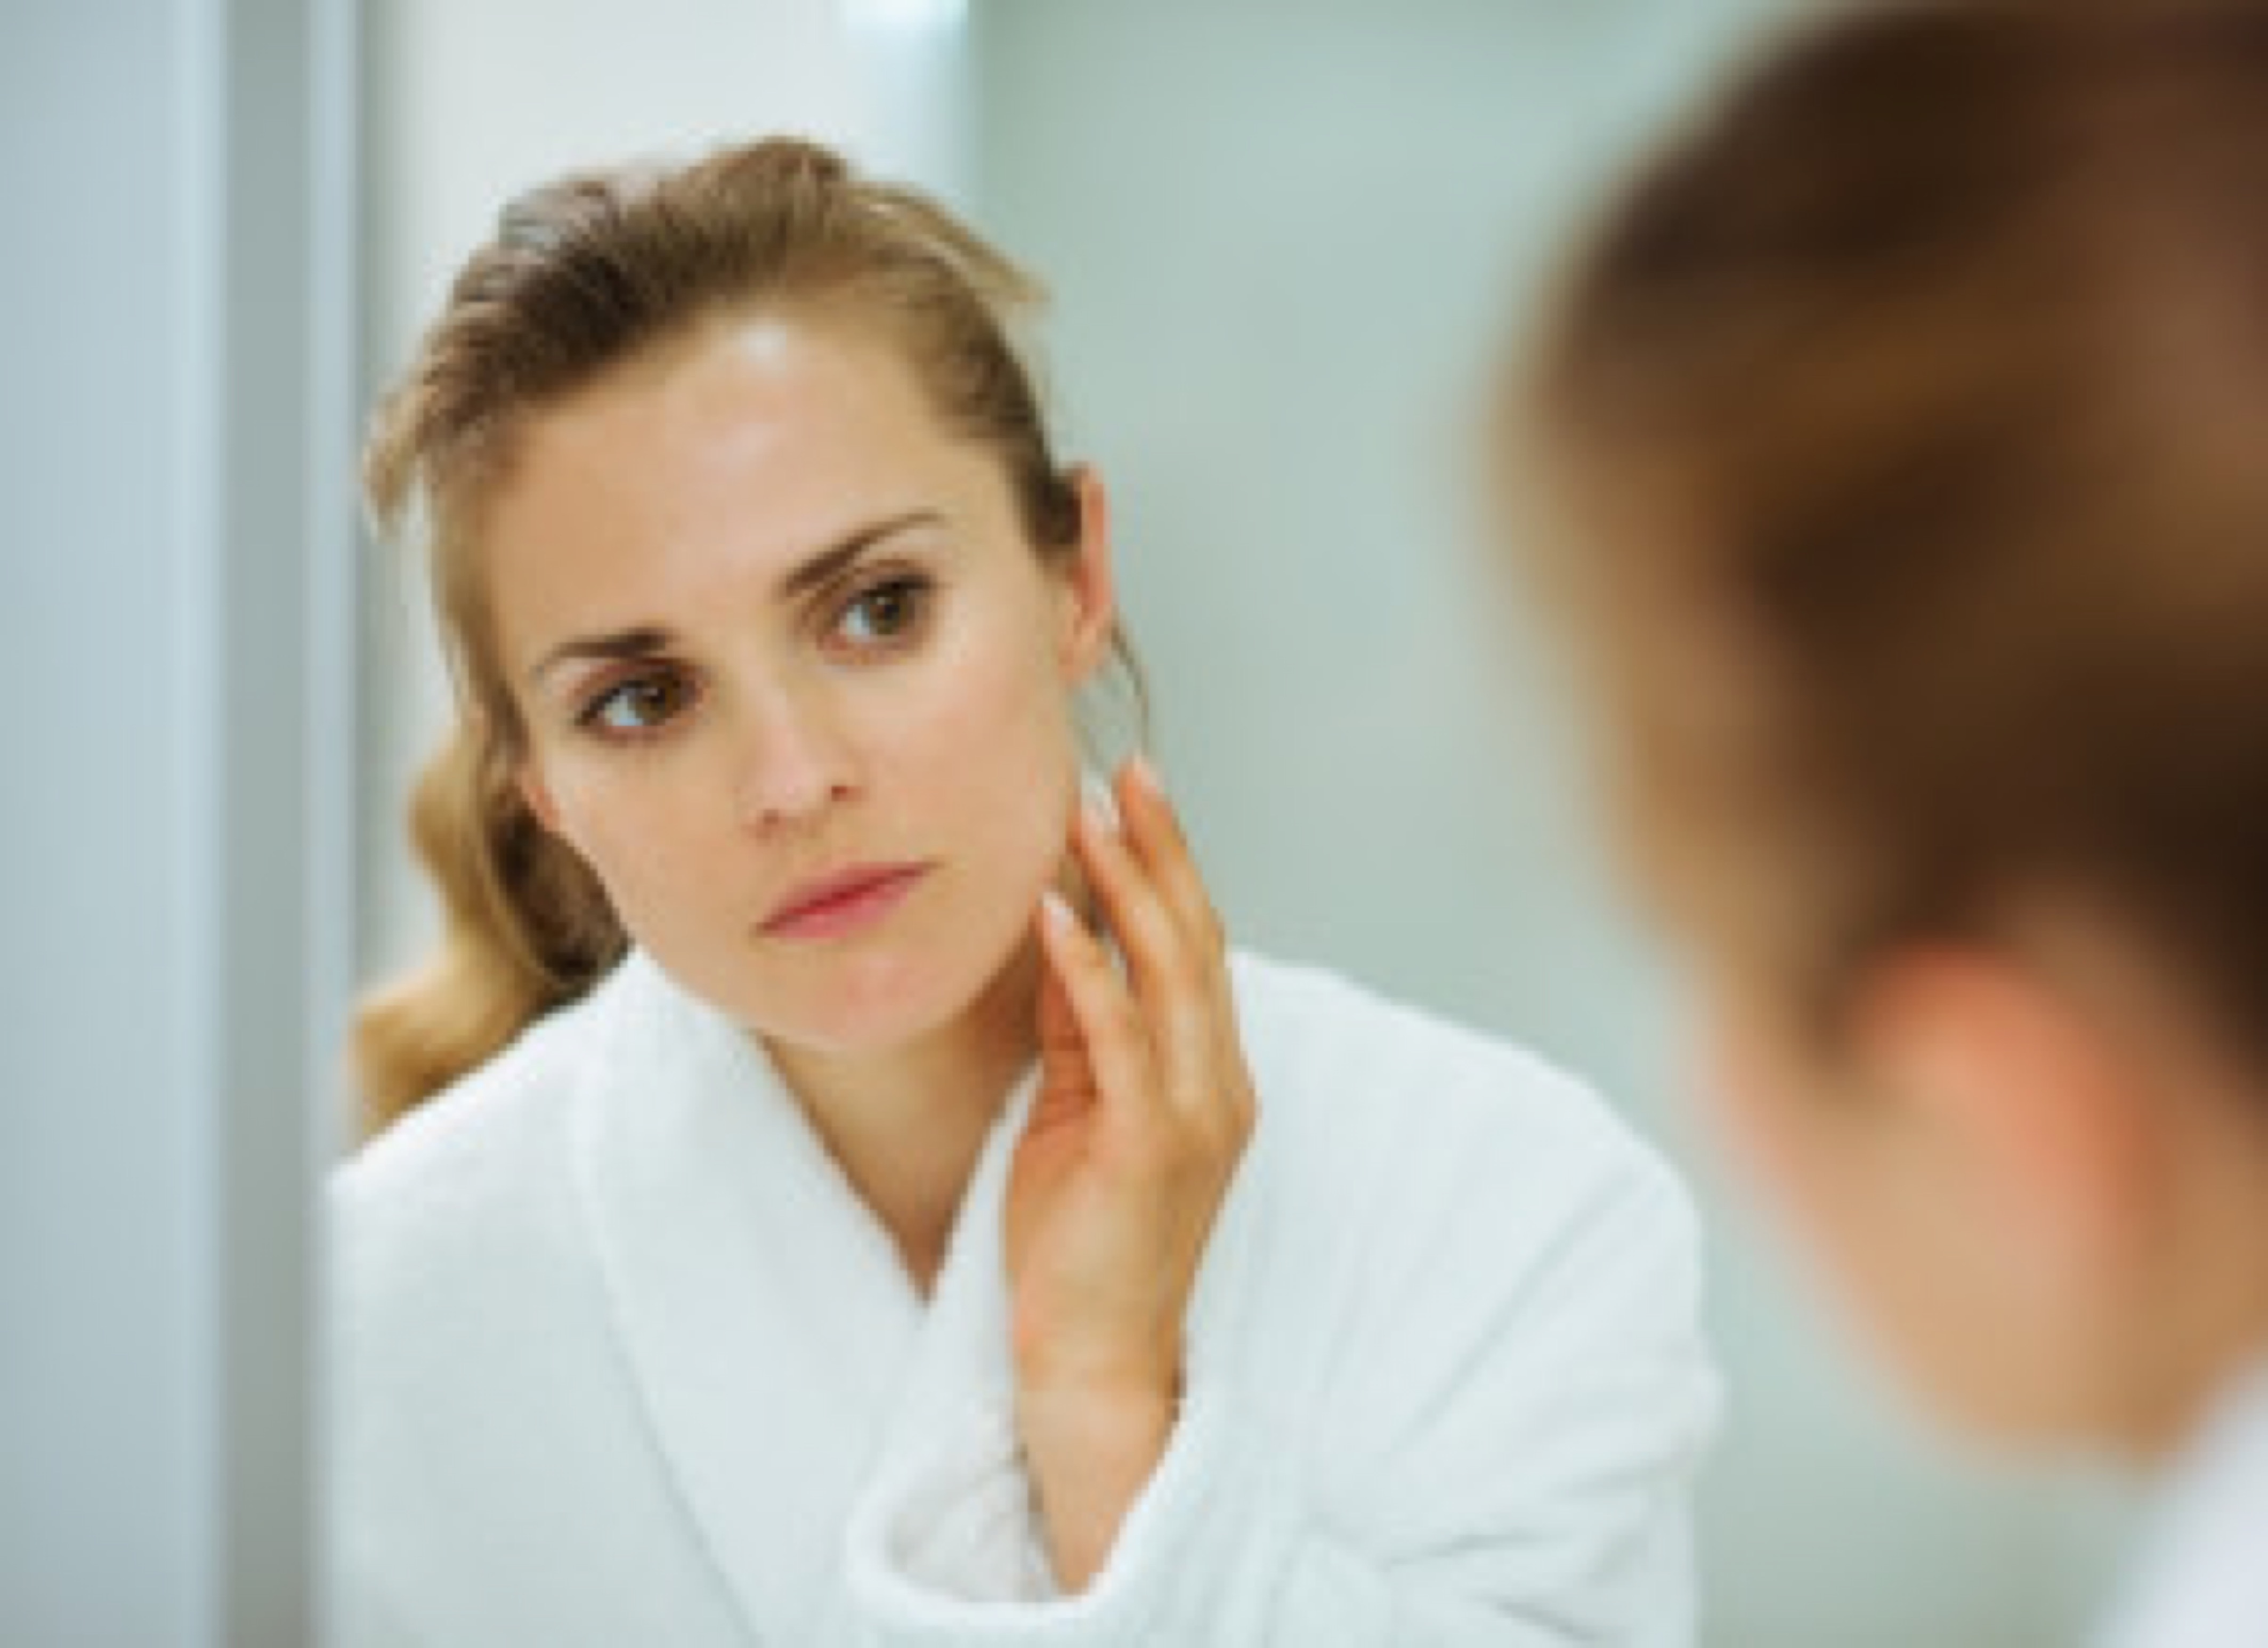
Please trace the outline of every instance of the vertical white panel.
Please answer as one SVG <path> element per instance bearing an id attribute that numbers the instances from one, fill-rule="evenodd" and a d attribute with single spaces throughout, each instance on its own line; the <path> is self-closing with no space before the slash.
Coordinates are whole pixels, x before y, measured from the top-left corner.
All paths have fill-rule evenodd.
<path id="1" fill-rule="evenodd" d="M 339 248 L 315 257 L 310 156 L 339 159 L 307 92 L 312 0 L 29 0 L 11 7 L 0 63 L 0 187 L 16 207 L 0 320 L 0 510 L 17 698 L 0 832 L 0 986 L 10 1051 L 0 1108 L 0 1642 L 252 1648 L 309 1641 L 305 1356 L 313 1036 L 337 1010 L 320 957 L 341 951 L 335 847 L 320 852 L 308 749 L 340 740 L 343 693 L 311 664 L 305 595 L 344 553 L 337 526 L 314 521 L 315 454 L 344 440 L 310 385 L 313 332 L 345 320 L 316 290 L 350 263 Z"/>
<path id="2" fill-rule="evenodd" d="M 206 577 L 217 596 L 211 625 L 217 792 L 208 799 L 218 924 L 208 937 L 220 1030 L 212 1097 L 218 1252 L 223 1627 L 231 1645 L 302 1643 L 313 1636 L 313 1386 L 308 1376 L 317 1238 L 313 1204 L 316 1164 L 333 1136 L 341 1093 L 334 1075 L 347 950 L 342 747 L 350 744 L 351 628 L 343 604 L 355 523 L 342 482 L 351 432 L 353 120 L 350 73 L 354 11 L 348 0 L 225 0 L 219 388 L 221 501 Z"/>
<path id="3" fill-rule="evenodd" d="M 0 1134 L 0 1641 L 99 1644 L 203 1643 L 216 1603 L 211 1439 L 213 1290 L 202 1109 L 210 1097 L 203 993 L 190 979 L 209 914 L 200 883 L 195 547 L 210 499 L 205 336 L 204 222 L 215 202 L 200 76 L 214 59 L 210 18 L 172 0 L 49 1 L 11 9 L 0 72 L 0 194 L 18 203 L 0 317 L 0 458 L 8 469 L 0 538 L 10 594 L 10 675 L 44 705 L 13 718 L 0 834 L 0 986 L 9 1046 Z"/>

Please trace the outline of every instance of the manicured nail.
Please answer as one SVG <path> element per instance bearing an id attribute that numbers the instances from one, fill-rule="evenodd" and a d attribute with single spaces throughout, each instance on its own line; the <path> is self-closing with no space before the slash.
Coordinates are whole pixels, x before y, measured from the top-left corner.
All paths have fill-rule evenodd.
<path id="1" fill-rule="evenodd" d="M 1043 892 L 1042 903 L 1043 920 L 1060 934 L 1070 932 L 1076 923 L 1067 904 L 1059 892 L 1051 888 Z"/>
<path id="2" fill-rule="evenodd" d="M 1096 835 L 1108 836 L 1116 833 L 1117 826 L 1116 809 L 1105 796 L 1090 790 L 1083 793 L 1080 802 L 1080 809 L 1087 828 Z"/>
<path id="3" fill-rule="evenodd" d="M 1137 781 L 1154 796 L 1164 800 L 1166 792 L 1162 777 L 1148 755 L 1138 751 L 1128 758 L 1126 765 Z"/>

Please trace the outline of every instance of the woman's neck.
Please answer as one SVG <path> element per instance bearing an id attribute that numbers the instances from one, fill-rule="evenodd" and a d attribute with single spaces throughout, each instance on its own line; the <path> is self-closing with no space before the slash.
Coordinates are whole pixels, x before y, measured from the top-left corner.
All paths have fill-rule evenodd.
<path id="1" fill-rule="evenodd" d="M 970 1177 L 1003 1105 L 1036 1052 L 1037 944 L 1027 942 L 966 1013 L 926 1037 L 878 1054 L 836 1055 L 773 1044 L 772 1060 L 850 1185 L 888 1231 L 916 1287 L 926 1295 L 935 1278 Z"/>

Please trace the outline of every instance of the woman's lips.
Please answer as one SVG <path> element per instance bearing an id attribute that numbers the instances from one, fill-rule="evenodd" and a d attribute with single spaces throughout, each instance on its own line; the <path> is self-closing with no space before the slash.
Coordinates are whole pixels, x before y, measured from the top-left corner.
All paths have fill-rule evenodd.
<path id="1" fill-rule="evenodd" d="M 762 930 L 770 936 L 794 938 L 832 938 L 859 931 L 878 923 L 894 909 L 929 870 L 926 864 L 863 866 L 825 877 L 798 889 L 762 923 Z"/>

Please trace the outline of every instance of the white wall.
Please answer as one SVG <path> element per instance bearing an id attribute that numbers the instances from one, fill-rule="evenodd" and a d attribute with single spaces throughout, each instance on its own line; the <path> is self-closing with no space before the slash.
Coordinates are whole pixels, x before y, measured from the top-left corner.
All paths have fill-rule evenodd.
<path id="1" fill-rule="evenodd" d="M 9 1053 L 0 1115 L 0 1642 L 90 1648 L 284 1648 L 310 1639 L 309 1200 L 344 981 L 344 794 L 324 764 L 347 743 L 343 587 L 350 521 L 340 487 L 352 321 L 350 293 L 350 103 L 342 98 L 350 9 L 322 0 L 17 0 L 0 50 L 0 193 L 11 204 L 0 336 L 0 554 L 5 554 L 13 700 L 0 841 L 0 991 Z"/>
<path id="2" fill-rule="evenodd" d="M 39 782 L 11 787 L 4 950 L 11 1090 L 0 1117 L 7 1181 L 0 1203 L 0 1293 L 7 1344 L 0 1376 L 0 1635 L 79 1622 L 112 1644 L 214 1607 L 213 1578 L 196 1545 L 210 1527 L 210 1458 L 197 1409 L 210 1396 L 211 1275 L 202 1261 L 208 1188 L 187 1162 L 200 1147 L 194 1108 L 169 1099 L 160 1045 L 180 1050 L 198 1034 L 175 972 L 116 967 L 119 957 L 168 957 L 187 942 L 179 885 L 190 844 L 179 833 L 195 780 L 159 754 L 180 737 L 171 703 L 129 683 L 179 681 L 189 668 L 168 515 L 185 505 L 166 410 L 188 389 L 177 337 L 188 248 L 163 217 L 154 235 L 114 218 L 11 251 L 11 299 L 0 312 L 0 348 L 21 366 L 10 383 L 54 382 L 52 399 L 12 388 L 0 404 L 0 449 L 10 454 L 8 576 L 31 616 L 18 620 L 17 665 L 27 681 L 82 684 L 18 727 Z M 64 136 L 79 139 L 82 188 L 120 194 L 134 187 L 136 150 L 162 154 L 180 141 L 184 113 L 164 67 L 177 31 L 154 0 L 85 26 L 55 4 L 11 23 L 0 85 L 8 132 L 0 163 L 11 198 L 35 192 L 34 157 Z M 107 324 L 70 349 L 48 316 L 77 304 L 93 282 L 108 288 Z M 112 427 L 108 465 L 98 461 L 104 385 L 139 384 L 152 411 Z M 136 1576 L 143 1596 L 94 1614 L 73 1595 L 110 1585 L 120 1570 Z M 137 254 L 149 282 L 138 292 L 101 275 Z M 79 1196 L 107 1177 L 121 1193 L 91 1222 Z M 122 661 L 107 691 L 84 660 L 95 651 Z M 87 1536 L 107 1510 L 114 1547 L 106 1558 Z M 48 534 L 87 558 L 40 551 Z M 115 1033 L 120 1018 L 148 1027 L 148 1039 Z"/>
<path id="3" fill-rule="evenodd" d="M 1933 1445 L 1826 1331 L 1712 1155 L 1690 1137 L 1666 980 L 1611 891 L 1539 641 L 1471 558 L 1470 413 L 1497 338 L 1602 182 L 1756 31 L 1768 5 L 1688 0 L 1153 1 L 988 0 L 974 11 L 979 218 L 1056 287 L 1055 375 L 1075 442 L 1113 481 L 1123 579 L 1158 698 L 1164 755 L 1232 921 L 1250 942 L 1324 962 L 1538 1045 L 1591 1076 L 1685 1165 L 1704 1193 L 1713 1245 L 1713 1325 L 1732 1383 L 1731 1430 L 1703 1503 L 1712 1640 L 1726 1648 L 1859 1648 L 2064 1643 L 2101 1586 L 2108 1497 L 2091 1483 L 1994 1477 Z"/>

